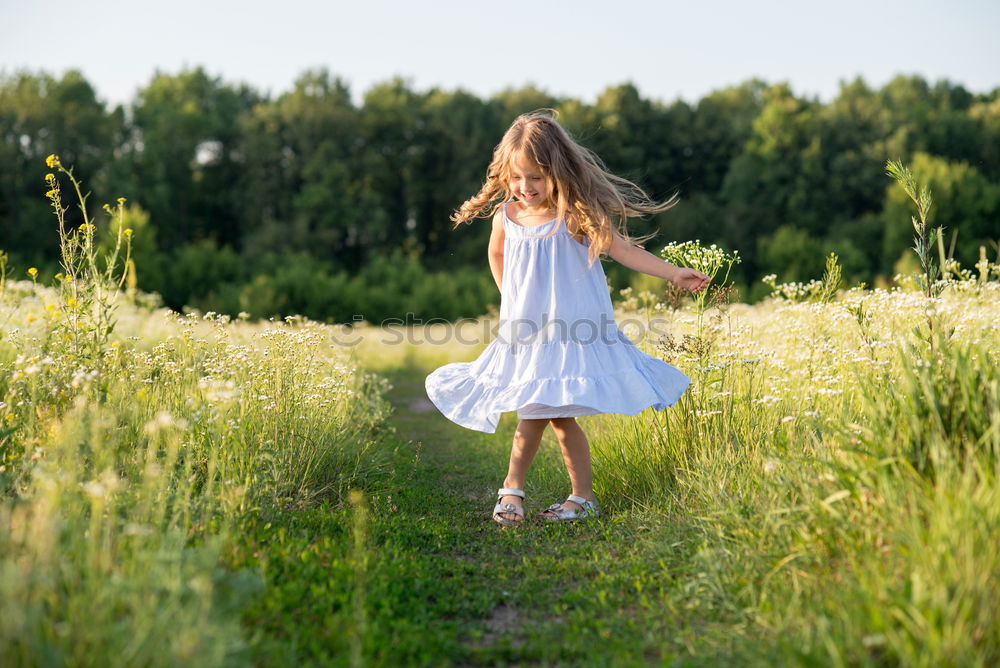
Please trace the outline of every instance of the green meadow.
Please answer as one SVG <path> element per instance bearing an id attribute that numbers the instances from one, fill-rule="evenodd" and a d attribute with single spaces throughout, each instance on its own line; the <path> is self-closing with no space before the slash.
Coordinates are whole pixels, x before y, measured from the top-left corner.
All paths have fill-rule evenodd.
<path id="1" fill-rule="evenodd" d="M 123 199 L 107 208 L 111 243 L 98 246 L 95 221 L 68 227 L 62 189 L 77 183 L 52 155 L 48 195 L 58 222 L 62 270 L 50 286 L 9 274 L 0 254 L 0 653 L 3 666 L 273 666 L 711 665 L 990 666 L 1000 662 L 1000 348 L 1000 267 L 985 256 L 973 267 L 932 260 L 934 234 L 914 220 L 922 274 L 897 275 L 891 288 L 843 288 L 835 255 L 821 280 L 791 284 L 766 277 L 773 294 L 755 305 L 731 303 L 724 284 L 736 257 L 698 244 L 671 245 L 664 254 L 707 270 L 723 288 L 697 298 L 630 288 L 618 294 L 618 323 L 647 352 L 680 367 L 694 382 L 678 403 L 667 411 L 580 418 L 592 445 L 600 518 L 554 526 L 531 516 L 569 493 L 568 480 L 553 436 L 548 434 L 525 487 L 529 520 L 503 529 L 490 519 L 517 419 L 507 413 L 494 435 L 464 430 L 439 415 L 423 393 L 425 375 L 444 363 L 474 359 L 491 338 L 496 315 L 456 323 L 340 326 L 296 316 L 258 320 L 209 312 L 178 313 L 137 289 Z"/>
<path id="2" fill-rule="evenodd" d="M 158 306 L 154 297 L 122 289 L 108 294 L 110 330 L 91 328 L 100 299 L 67 304 L 67 287 L 7 279 L 2 290 L 0 488 L 0 649 L 5 665 L 720 665 L 995 665 L 1000 659 L 1000 483 L 1000 339 L 995 311 L 1000 295 L 996 264 L 950 276 L 930 299 L 912 282 L 887 290 L 846 289 L 822 299 L 806 286 L 784 286 L 758 305 L 668 306 L 649 294 L 623 298 L 619 321 L 667 323 L 669 334 L 645 337 L 639 345 L 685 370 L 695 382 L 678 404 L 662 413 L 582 418 L 593 447 L 596 491 L 606 513 L 595 521 L 553 526 L 532 518 L 521 527 L 500 528 L 490 518 L 516 419 L 506 414 L 495 435 L 463 430 L 437 414 L 423 394 L 424 375 L 443 362 L 473 359 L 487 339 L 457 341 L 447 326 L 350 329 L 297 318 L 256 322 L 209 313 L 181 315 Z M 528 510 L 537 512 L 569 491 L 555 438 L 548 435 L 526 486 Z M 489 321 L 469 330 L 488 334 Z"/>

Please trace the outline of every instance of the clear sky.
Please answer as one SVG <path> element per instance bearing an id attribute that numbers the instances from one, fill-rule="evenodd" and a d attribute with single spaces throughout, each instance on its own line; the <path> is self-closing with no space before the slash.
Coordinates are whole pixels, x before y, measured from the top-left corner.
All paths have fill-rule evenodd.
<path id="1" fill-rule="evenodd" d="M 70 68 L 80 69 L 106 102 L 128 102 L 157 70 L 173 73 L 199 65 L 227 81 L 248 83 L 275 96 L 290 89 L 295 78 L 308 68 L 325 67 L 348 82 L 356 99 L 372 85 L 399 74 L 417 88 L 463 88 L 484 97 L 506 88 L 534 84 L 550 92 L 591 101 L 607 86 L 631 81 L 645 97 L 669 101 L 679 97 L 694 102 L 710 91 L 757 77 L 769 82 L 788 81 L 797 94 L 832 99 L 842 81 L 860 75 L 875 88 L 899 73 L 920 74 L 932 82 L 945 78 L 982 93 L 1000 86 L 1000 0 L 918 0 L 756 1 L 518 0 L 485 3 L 472 0 L 385 1 L 221 0 L 0 0 L 0 70 L 7 74 L 25 68 L 59 74 Z"/>

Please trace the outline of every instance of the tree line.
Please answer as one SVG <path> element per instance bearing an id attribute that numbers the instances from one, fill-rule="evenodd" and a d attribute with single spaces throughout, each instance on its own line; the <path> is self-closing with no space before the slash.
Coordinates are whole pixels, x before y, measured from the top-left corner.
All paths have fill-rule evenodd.
<path id="1" fill-rule="evenodd" d="M 895 273 L 911 242 L 908 200 L 883 173 L 886 158 L 901 159 L 934 191 L 933 225 L 941 225 L 958 261 L 974 265 L 980 248 L 1000 238 L 1000 88 L 978 95 L 955 83 L 900 75 L 876 90 L 859 78 L 845 83 L 829 103 L 796 95 L 788 85 L 752 80 L 708 94 L 696 103 L 647 99 L 631 83 L 609 87 L 591 104 L 528 87 L 483 98 L 462 90 L 417 90 L 398 77 L 371 87 L 356 104 L 345 81 L 322 69 L 303 72 L 290 91 L 271 97 L 245 84 L 228 82 L 197 68 L 174 74 L 157 73 L 129 104 L 109 107 L 80 72 L 0 74 L 0 244 L 16 273 L 35 265 L 44 279 L 58 272 L 55 222 L 44 196 L 45 156 L 56 152 L 93 193 L 87 205 L 98 216 L 102 203 L 128 197 L 126 224 L 134 229 L 138 287 L 161 294 L 167 305 L 263 316 L 298 312 L 320 320 L 349 321 L 358 313 L 373 321 L 410 312 L 425 318 L 477 315 L 498 300 L 484 258 L 489 222 L 452 229 L 449 213 L 480 186 L 494 146 L 516 114 L 544 107 L 558 109 L 560 121 L 615 172 L 632 179 L 658 198 L 680 192 L 681 204 L 666 212 L 630 225 L 635 234 L 658 233 L 648 245 L 695 238 L 741 252 L 736 279 L 752 297 L 761 275 L 775 272 L 782 281 L 818 277 L 826 252 L 838 252 L 848 279 L 868 281 Z M 627 275 L 608 265 L 609 275 L 622 287 Z"/>

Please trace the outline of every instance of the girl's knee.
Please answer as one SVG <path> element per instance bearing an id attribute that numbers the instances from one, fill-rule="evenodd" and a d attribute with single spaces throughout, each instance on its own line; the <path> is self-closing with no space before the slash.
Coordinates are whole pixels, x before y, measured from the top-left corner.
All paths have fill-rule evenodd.
<path id="1" fill-rule="evenodd" d="M 544 419 L 521 419 L 514 432 L 534 433 L 538 433 L 544 430 L 550 420 Z"/>

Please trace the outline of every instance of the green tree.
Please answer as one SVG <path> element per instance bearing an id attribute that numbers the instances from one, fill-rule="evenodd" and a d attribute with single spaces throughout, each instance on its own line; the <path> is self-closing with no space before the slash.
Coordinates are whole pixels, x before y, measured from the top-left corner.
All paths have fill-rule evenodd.
<path id="1" fill-rule="evenodd" d="M 782 224 L 813 229 L 818 221 L 810 210 L 805 184 L 817 179 L 819 143 L 817 132 L 817 104 L 794 96 L 787 84 L 779 84 L 765 91 L 762 111 L 753 122 L 751 135 L 742 153 L 732 161 L 720 194 L 727 207 L 727 213 L 723 220 L 723 238 L 729 246 L 745 251 L 754 247 L 756 238 L 772 234 Z M 744 269 L 752 274 L 758 270 L 758 261 L 749 255 Z"/>
<path id="2" fill-rule="evenodd" d="M 499 107 L 502 117 L 506 119 L 505 124 L 501 131 L 517 116 L 524 113 L 544 108 L 556 108 L 561 105 L 562 100 L 532 85 L 518 89 L 508 88 L 495 95 L 490 101 Z"/>
<path id="3" fill-rule="evenodd" d="M 422 100 L 415 139 L 421 147 L 412 157 L 412 169 L 408 172 L 406 196 L 410 215 L 405 224 L 409 233 L 405 242 L 413 245 L 427 262 L 478 266 L 485 263 L 485 249 L 490 231 L 489 220 L 474 221 L 455 230 L 449 218 L 452 212 L 481 188 L 493 150 L 508 122 L 499 107 L 463 91 L 449 92 L 433 90 Z"/>
<path id="4" fill-rule="evenodd" d="M 65 164 L 87 178 L 85 188 L 105 190 L 103 175 L 114 154 L 116 137 L 124 120 L 121 109 L 108 113 L 93 88 L 77 70 L 69 70 L 59 79 L 47 74 L 22 72 L 0 78 L 0 218 L 0 247 L 33 264 L 56 264 L 58 240 L 50 209 L 43 195 L 47 188 L 44 181 L 46 155 L 58 153 Z M 79 211 L 72 210 L 67 215 L 68 224 L 80 223 Z M 100 204 L 88 202 L 95 212 Z"/>
<path id="5" fill-rule="evenodd" d="M 252 261 L 271 251 L 310 252 L 323 259 L 332 260 L 343 255 L 350 228 L 368 203 L 359 199 L 365 190 L 358 184 L 368 177 L 362 167 L 366 151 L 357 114 L 347 84 L 324 69 L 306 71 L 297 79 L 292 90 L 272 102 L 258 104 L 243 120 L 241 154 L 240 190 L 243 195 L 237 206 L 248 230 L 242 246 L 246 255 Z M 376 219 L 380 214 L 377 203 L 367 214 Z"/>
<path id="6" fill-rule="evenodd" d="M 972 133 L 978 146 L 977 157 L 969 162 L 976 165 L 985 176 L 994 182 L 1000 181 L 1000 88 L 997 88 L 988 96 L 970 106 L 968 114 L 973 123 Z"/>
<path id="7" fill-rule="evenodd" d="M 134 196 L 149 212 L 159 240 L 165 249 L 173 249 L 192 241 L 212 239 L 223 245 L 237 245 L 243 232 L 236 204 L 240 193 L 231 186 L 239 181 L 240 166 L 234 151 L 239 144 L 241 120 L 262 98 L 246 85 L 234 87 L 208 75 L 201 67 L 174 75 L 157 73 L 146 87 L 139 91 L 133 110 L 133 134 L 126 148 L 134 176 Z"/>
<path id="8" fill-rule="evenodd" d="M 705 96 L 693 108 L 680 101 L 669 107 L 672 112 L 665 122 L 681 130 L 682 135 L 675 143 L 683 160 L 675 178 L 689 184 L 684 190 L 694 193 L 716 193 L 721 187 L 733 159 L 742 152 L 753 131 L 753 122 L 762 112 L 767 85 L 759 79 L 752 79 L 742 84 L 715 91 Z"/>
<path id="9" fill-rule="evenodd" d="M 957 233 L 956 259 L 968 268 L 974 265 L 978 259 L 979 245 L 989 246 L 1000 237 L 997 222 L 1000 218 L 1000 184 L 990 182 L 974 167 L 964 162 L 954 162 L 918 151 L 910 161 L 909 166 L 917 182 L 928 185 L 933 195 L 934 205 L 930 213 L 929 224 L 943 227 L 943 239 L 947 248 L 953 235 Z M 882 214 L 884 229 L 883 266 L 890 267 L 903 255 L 910 253 L 909 249 L 912 244 L 913 231 L 909 223 L 912 212 L 912 203 L 904 191 L 894 184 L 887 184 Z"/>
<path id="10" fill-rule="evenodd" d="M 761 238 L 758 242 L 757 252 L 762 265 L 778 275 L 779 282 L 806 281 L 820 276 L 824 266 L 823 242 L 802 229 L 791 225 L 780 226 L 773 234 Z"/>

